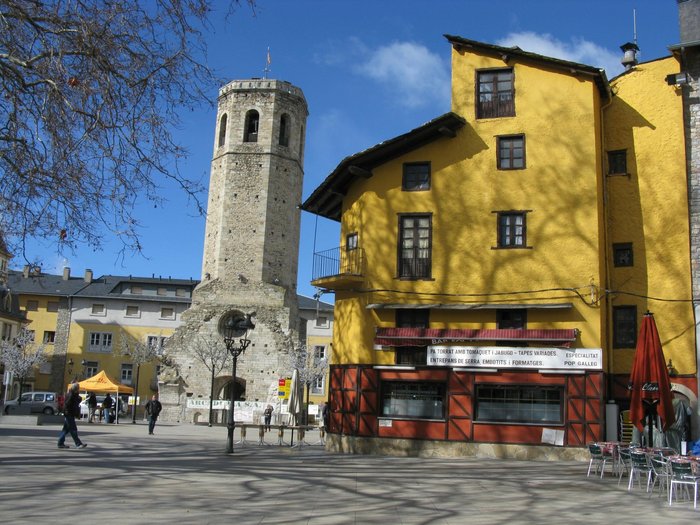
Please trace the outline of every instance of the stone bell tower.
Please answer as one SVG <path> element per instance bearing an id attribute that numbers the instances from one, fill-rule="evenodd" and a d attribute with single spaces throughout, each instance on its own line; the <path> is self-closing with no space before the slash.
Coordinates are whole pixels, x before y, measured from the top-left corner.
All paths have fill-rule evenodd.
<path id="1" fill-rule="evenodd" d="M 211 387 L 211 373 L 196 356 L 194 349 L 205 341 L 220 342 L 221 338 L 217 328 L 222 317 L 231 312 L 255 313 L 253 320 L 256 326 L 249 334 L 250 346 L 238 360 L 236 378 L 231 378 L 231 368 L 225 369 L 214 380 L 214 399 L 226 399 L 230 388 L 235 388 L 236 398 L 267 403 L 280 374 L 289 372 L 284 368 L 284 358 L 291 342 L 298 339 L 298 320 L 296 295 L 305 130 L 308 111 L 304 95 L 300 89 L 285 81 L 264 79 L 234 80 L 220 89 L 210 180 L 201 282 L 193 293 L 191 308 L 182 317 L 183 322 L 166 344 L 166 355 L 170 362 L 160 377 L 159 390 L 166 420 L 197 421 L 209 416 L 188 405 L 188 399 L 208 399 Z"/>

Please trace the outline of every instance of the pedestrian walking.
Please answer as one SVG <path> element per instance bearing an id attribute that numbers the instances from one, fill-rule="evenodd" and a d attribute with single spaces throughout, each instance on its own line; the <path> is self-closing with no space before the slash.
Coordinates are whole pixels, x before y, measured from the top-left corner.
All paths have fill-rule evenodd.
<path id="1" fill-rule="evenodd" d="M 94 421 L 96 411 L 98 403 L 95 393 L 91 392 L 88 397 L 87 401 L 88 411 L 88 423 L 93 423 Z"/>
<path id="2" fill-rule="evenodd" d="M 75 419 L 80 416 L 80 405 L 82 398 L 78 393 L 79 387 L 79 383 L 72 383 L 65 398 L 64 409 L 64 424 L 58 439 L 58 449 L 65 449 L 70 447 L 64 443 L 69 432 L 74 441 L 76 448 L 84 448 L 88 445 L 84 443 L 79 438 Z"/>
<path id="3" fill-rule="evenodd" d="M 272 405 L 268 404 L 264 411 L 264 423 L 265 431 L 269 431 L 270 429 L 271 421 L 273 410 L 273 409 Z"/>
<path id="4" fill-rule="evenodd" d="M 154 428 L 158 417 L 162 409 L 162 405 L 158 399 L 157 394 L 154 394 L 151 400 L 148 401 L 145 407 L 145 411 L 148 417 L 148 421 L 149 435 L 154 435 Z"/>

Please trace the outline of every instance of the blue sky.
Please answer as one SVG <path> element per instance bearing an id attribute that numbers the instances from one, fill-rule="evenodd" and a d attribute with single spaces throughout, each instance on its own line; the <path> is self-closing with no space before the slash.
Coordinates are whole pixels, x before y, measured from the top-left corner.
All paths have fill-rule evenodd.
<path id="1" fill-rule="evenodd" d="M 620 45 L 634 39 L 633 12 L 636 8 L 637 34 L 641 62 L 669 55 L 668 46 L 679 42 L 678 10 L 675 0 L 398 0 L 259 0 L 255 12 L 242 5 L 225 24 L 222 16 L 216 16 L 209 41 L 209 64 L 225 81 L 263 76 L 268 46 L 273 60 L 268 78 L 287 80 L 302 89 L 309 105 L 303 198 L 307 197 L 343 158 L 412 129 L 450 110 L 450 47 L 443 35 L 448 34 L 504 46 L 516 45 L 525 50 L 605 68 L 610 79 L 622 71 Z M 205 221 L 175 188 L 163 187 L 168 203 L 156 209 L 146 203 L 138 209 L 145 256 L 118 257 L 118 244 L 108 242 L 100 253 L 87 249 L 59 255 L 56 246 L 35 246 L 32 256 L 41 260 L 44 272 L 59 273 L 68 265 L 75 276 L 90 267 L 96 275 L 110 274 L 200 279 Z M 186 115 L 177 135 L 190 154 L 183 171 L 208 183 L 216 114 L 214 107 Z M 315 290 L 310 285 L 312 252 L 339 246 L 338 224 L 303 213 L 299 265 L 298 292 L 311 297 Z"/>

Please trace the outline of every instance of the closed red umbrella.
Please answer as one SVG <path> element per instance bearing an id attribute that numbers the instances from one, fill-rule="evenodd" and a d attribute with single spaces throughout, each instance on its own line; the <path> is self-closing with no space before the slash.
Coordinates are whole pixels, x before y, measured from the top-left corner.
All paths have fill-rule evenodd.
<path id="1" fill-rule="evenodd" d="M 653 446 L 653 420 L 655 415 L 660 416 L 662 427 L 664 431 L 675 421 L 669 377 L 656 324 L 652 313 L 648 312 L 644 316 L 637 343 L 632 371 L 628 387 L 631 392 L 630 418 L 632 422 L 642 433 L 644 429 L 644 418 L 647 417 L 648 425 L 648 446 Z"/>

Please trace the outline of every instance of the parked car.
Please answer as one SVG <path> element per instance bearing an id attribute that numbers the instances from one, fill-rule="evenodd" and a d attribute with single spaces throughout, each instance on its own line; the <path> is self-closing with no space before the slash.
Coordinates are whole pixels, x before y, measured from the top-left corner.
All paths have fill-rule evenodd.
<path id="1" fill-rule="evenodd" d="M 49 415 L 57 414 L 59 410 L 57 393 L 53 392 L 25 392 L 18 398 L 6 401 L 4 408 L 5 415 L 17 412 L 23 412 L 27 409 L 19 407 L 29 407 L 29 413 L 41 413 Z"/>

